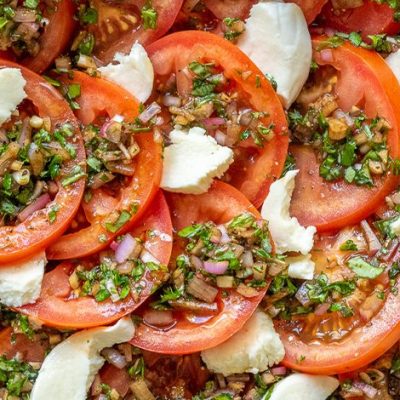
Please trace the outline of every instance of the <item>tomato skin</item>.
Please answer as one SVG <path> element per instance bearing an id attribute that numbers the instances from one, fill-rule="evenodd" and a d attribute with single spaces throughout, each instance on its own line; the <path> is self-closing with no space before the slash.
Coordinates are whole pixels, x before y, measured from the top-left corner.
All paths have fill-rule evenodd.
<path id="1" fill-rule="evenodd" d="M 24 361 L 35 362 L 41 362 L 44 360 L 46 352 L 46 346 L 37 341 L 33 341 L 29 339 L 26 335 L 22 334 L 17 334 L 13 335 L 13 331 L 12 328 L 4 328 L 0 333 L 0 355 L 4 355 L 8 359 L 14 358 L 18 353 Z"/>
<path id="2" fill-rule="evenodd" d="M 224 71 L 224 75 L 235 83 L 253 108 L 257 111 L 264 111 L 268 113 L 268 117 L 261 119 L 266 127 L 273 122 L 275 137 L 265 143 L 263 148 L 255 148 L 250 161 L 245 148 L 240 146 L 235 147 L 235 161 L 227 173 L 232 179 L 228 182 L 242 192 L 257 208 L 262 204 L 272 182 L 280 177 L 286 157 L 288 142 L 286 117 L 278 97 L 269 82 L 251 60 L 234 45 L 226 40 L 210 33 L 198 31 L 190 31 L 186 32 L 179 32 L 166 36 L 146 48 L 153 64 L 156 77 L 166 76 L 176 72 L 178 89 L 180 94 L 189 94 L 191 90 L 191 82 L 180 71 L 192 61 L 206 59 L 218 62 Z M 252 74 L 244 79 L 239 71 L 248 71 Z"/>
<path id="3" fill-rule="evenodd" d="M 303 146 L 292 146 L 293 153 L 296 158 L 301 171 L 296 178 L 296 184 L 291 205 L 291 213 L 298 218 L 301 223 L 307 226 L 312 225 L 316 226 L 319 231 L 327 231 L 336 230 L 347 225 L 353 224 L 370 215 L 389 193 L 397 186 L 399 179 L 390 172 L 384 177 L 375 180 L 377 187 L 371 188 L 347 184 L 343 181 L 328 183 L 319 176 L 319 167 L 311 150 Z M 314 58 L 319 65 L 331 64 L 340 72 L 338 82 L 335 89 L 338 99 L 339 106 L 346 111 L 365 99 L 365 112 L 368 117 L 374 118 L 378 115 L 385 118 L 389 123 L 391 129 L 388 134 L 388 145 L 390 156 L 394 159 L 398 159 L 400 152 L 399 142 L 400 108 L 397 101 L 400 96 L 400 86 L 392 72 L 381 57 L 375 53 L 348 44 L 332 49 L 333 62 L 329 63 L 323 62 L 319 52 L 314 51 Z M 322 38 L 316 38 L 313 42 L 315 49 L 318 45 Z"/>
<path id="4" fill-rule="evenodd" d="M 384 305 L 375 317 L 366 325 L 357 329 L 343 340 L 338 343 L 314 345 L 305 343 L 289 330 L 282 321 L 275 321 L 275 327 L 284 344 L 286 354 L 282 363 L 286 366 L 305 373 L 327 375 L 340 374 L 359 369 L 377 359 L 388 350 L 399 340 L 400 332 L 399 297 L 389 292 Z M 400 290 L 400 284 L 398 280 L 394 288 Z"/>
<path id="5" fill-rule="evenodd" d="M 103 210 L 103 215 L 91 220 L 91 225 L 73 233 L 69 233 L 63 236 L 55 243 L 47 249 L 47 255 L 49 259 L 68 259 L 82 257 L 95 253 L 106 247 L 116 236 L 128 231 L 143 214 L 158 191 L 159 183 L 161 179 L 162 161 L 162 144 L 155 141 L 152 133 L 142 133 L 136 136 L 136 140 L 140 148 L 140 152 L 135 158 L 136 167 L 135 174 L 121 191 L 115 202 L 107 202 L 109 208 Z M 102 79 L 94 78 L 82 73 L 75 71 L 73 81 L 80 84 L 82 93 L 78 101 L 80 109 L 75 112 L 79 120 L 86 125 L 92 123 L 97 116 L 106 113 L 111 117 L 118 114 L 124 116 L 126 121 L 132 121 L 138 114 L 139 103 L 129 93 L 115 85 Z M 129 210 L 131 205 L 136 202 L 139 204 L 138 210 L 131 218 L 119 231 L 114 233 L 107 231 L 103 225 L 111 211 Z M 98 197 L 102 195 L 102 190 L 94 191 L 91 202 L 101 201 Z M 98 241 L 101 234 L 102 240 Z"/>
<path id="6" fill-rule="evenodd" d="M 142 349 L 165 354 L 186 354 L 200 351 L 217 345 L 231 336 L 241 328 L 255 310 L 267 290 L 263 289 L 255 298 L 244 298 L 233 290 L 229 290 L 229 296 L 223 296 L 219 294 L 217 300 L 219 313 L 206 322 L 197 325 L 183 319 L 179 319 L 176 325 L 168 331 L 155 330 L 141 323 L 137 329 L 135 336 L 130 343 Z M 258 211 L 248 201 L 245 196 L 229 185 L 219 181 L 215 181 L 209 192 L 201 195 L 182 195 L 169 193 L 167 198 L 171 211 L 174 229 L 178 230 L 193 223 L 212 220 L 217 223 L 225 223 L 240 213 L 250 212 L 260 219 Z M 173 254 L 177 255 L 181 248 L 179 243 L 175 241 Z"/>
<path id="7" fill-rule="evenodd" d="M 58 192 L 54 199 L 44 208 L 35 212 L 23 222 L 15 226 L 0 226 L 0 266 L 38 252 L 46 247 L 60 237 L 67 228 L 77 211 L 84 191 L 85 183 L 83 179 L 65 187 L 61 184 L 62 178 L 57 178 Z M 76 158 L 68 162 L 63 166 L 61 175 L 68 175 L 73 166 L 80 164 L 85 171 L 85 151 L 77 120 L 62 97 L 52 86 L 39 76 L 25 68 L 11 62 L 0 60 L 0 68 L 6 67 L 19 68 L 27 82 L 25 90 L 29 98 L 35 106 L 39 115 L 43 117 L 50 117 L 53 129 L 56 125 L 68 122 L 74 127 L 76 134 L 70 141 L 76 148 Z M 48 219 L 48 213 L 56 203 L 59 209 L 55 222 L 50 223 Z"/>
<path id="8" fill-rule="evenodd" d="M 99 374 L 101 379 L 101 382 L 108 385 L 112 388 L 118 391 L 119 395 L 123 397 L 127 394 L 129 390 L 130 378 L 128 372 L 124 369 L 120 369 L 116 367 L 111 364 L 107 364 L 100 370 Z"/>
<path id="9" fill-rule="evenodd" d="M 222 20 L 227 17 L 234 18 L 246 19 L 249 15 L 250 10 L 252 6 L 258 1 L 256 0 L 205 0 L 204 3 L 207 8 L 219 19 Z"/>
<path id="10" fill-rule="evenodd" d="M 147 285 L 140 294 L 140 299 L 136 303 L 130 295 L 122 301 L 114 303 L 109 300 L 102 302 L 97 302 L 91 297 L 83 297 L 76 299 L 68 299 L 71 290 L 68 279 L 73 267 L 72 263 L 63 262 L 50 272 L 46 273 L 43 281 L 41 295 L 36 303 L 18 308 L 18 311 L 31 317 L 37 318 L 47 325 L 62 328 L 79 329 L 109 324 L 132 312 L 144 302 L 155 288 L 154 282 L 148 274 L 142 279 Z M 172 237 L 172 226 L 168 206 L 163 195 L 160 191 L 145 215 L 131 232 L 132 236 L 137 237 L 150 230 L 165 233 Z M 172 249 L 172 241 L 167 241 L 157 235 L 153 236 L 146 235 L 146 248 L 164 265 L 168 265 Z"/>
<path id="11" fill-rule="evenodd" d="M 337 12 L 332 8 L 332 4 L 328 1 L 322 12 L 322 20 L 325 26 L 328 26 L 342 32 L 350 33 L 353 32 L 360 32 L 366 40 L 368 35 L 385 33 L 391 35 L 397 34 L 400 29 L 400 24 L 394 20 L 394 9 L 389 7 L 387 4 L 380 4 L 372 0 L 366 0 L 362 6 L 352 9 Z"/>
<path id="12" fill-rule="evenodd" d="M 119 7 L 114 3 L 110 6 L 106 1 L 100 0 L 94 0 L 93 5 L 98 11 L 99 14 L 98 23 L 88 27 L 96 37 L 96 46 L 94 50 L 94 55 L 105 63 L 110 63 L 117 52 L 128 54 L 134 42 L 138 42 L 144 46 L 148 45 L 162 36 L 171 28 L 183 4 L 183 0 L 152 0 L 151 6 L 157 11 L 157 22 L 156 29 L 144 29 L 142 25 L 129 29 L 123 28 L 122 30 L 111 32 L 104 32 L 104 27 L 110 24 L 110 21 L 115 22 L 113 25 L 114 30 L 119 24 L 129 25 L 129 20 L 125 17 L 130 14 L 129 9 L 133 7 L 138 11 L 140 17 L 140 10 L 148 3 L 144 0 L 135 0 Z"/>
<path id="13" fill-rule="evenodd" d="M 35 57 L 28 57 L 22 60 L 22 65 L 38 73 L 44 72 L 61 53 L 66 49 L 76 25 L 74 21 L 75 6 L 73 0 L 62 0 L 57 4 L 57 8 L 53 14 L 51 14 L 49 23 L 41 37 L 40 42 L 41 49 Z"/>
<path id="14" fill-rule="evenodd" d="M 321 12 L 322 8 L 326 4 L 328 0 L 292 0 L 288 2 L 291 2 L 297 4 L 302 10 L 308 24 L 310 25 L 316 18 Z"/>

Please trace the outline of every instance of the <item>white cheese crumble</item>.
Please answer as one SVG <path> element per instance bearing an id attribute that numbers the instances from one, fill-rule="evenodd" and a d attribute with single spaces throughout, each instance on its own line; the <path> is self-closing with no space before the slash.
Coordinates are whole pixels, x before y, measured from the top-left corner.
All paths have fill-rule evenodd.
<path id="1" fill-rule="evenodd" d="M 285 354 L 283 345 L 279 337 L 274 328 L 273 323 L 270 317 L 260 310 L 256 310 L 252 317 L 248 320 L 241 330 L 234 335 L 225 342 L 213 348 L 201 352 L 201 356 L 208 369 L 216 373 L 220 373 L 226 376 L 237 373 L 243 373 L 247 372 L 256 373 L 263 371 L 282 360 Z"/>
<path id="2" fill-rule="evenodd" d="M 96 374 L 104 364 L 105 360 L 99 353 L 104 348 L 113 346 L 115 344 L 129 341 L 134 336 L 134 326 L 131 318 L 125 318 L 118 321 L 115 325 L 107 327 L 99 327 L 80 331 L 72 335 L 55 347 L 46 357 L 39 371 L 38 376 L 31 393 L 30 400 L 47 400 L 51 399 L 64 400 L 81 400 L 86 399 L 88 391 L 93 381 Z"/>
<path id="3" fill-rule="evenodd" d="M 297 97 L 308 77 L 310 69 L 312 56 L 312 45 L 307 23 L 301 10 L 296 4 L 280 2 L 260 2 L 253 6 L 250 12 L 250 16 L 246 21 L 246 31 L 240 35 L 237 45 L 258 67 L 262 72 L 271 74 L 277 83 L 277 93 L 281 98 L 285 107 L 289 108 Z"/>
<path id="4" fill-rule="evenodd" d="M 336 390 L 339 385 L 339 381 L 335 378 L 328 376 L 317 376 L 298 373 L 295 373 L 283 379 L 276 384 L 269 399 L 270 400 L 325 400 Z"/>
<path id="5" fill-rule="evenodd" d="M 42 281 L 44 274 L 45 266 L 47 262 L 45 253 L 43 251 L 24 260 L 5 265 L 0 267 L 0 302 L 10 307 L 19 307 L 26 304 L 34 303 L 40 295 Z"/>
<path id="6" fill-rule="evenodd" d="M 309 280 L 313 279 L 315 267 L 315 263 L 312 261 L 310 253 L 306 255 L 302 255 L 295 257 L 289 257 L 285 260 L 288 264 L 288 276 L 291 278 L 298 279 Z"/>
<path id="7" fill-rule="evenodd" d="M 101 76 L 113 82 L 122 87 L 143 103 L 150 97 L 153 88 L 154 76 L 153 66 L 149 58 L 145 49 L 139 44 L 135 42 L 129 54 L 115 53 L 114 62 L 97 69 L 101 72 Z"/>
<path id="8" fill-rule="evenodd" d="M 198 126 L 187 131 L 176 129 L 170 133 L 170 137 L 172 144 L 166 147 L 164 151 L 164 156 L 163 173 L 160 186 L 166 191 L 190 194 L 199 194 L 207 192 L 212 183 L 214 178 L 220 177 L 226 172 L 233 160 L 233 151 L 228 147 L 219 145 L 213 137 L 206 135 L 206 131 Z"/>
<path id="9" fill-rule="evenodd" d="M 392 233 L 398 237 L 400 237 L 400 216 L 390 223 L 390 229 Z"/>
<path id="10" fill-rule="evenodd" d="M 24 78 L 20 69 L 16 68 L 2 68 L 0 71 L 0 94 L 1 98 L 0 105 L 0 125 L 9 119 L 18 106 L 27 96 L 27 95 L 24 89 L 26 82 Z"/>
<path id="11" fill-rule="evenodd" d="M 262 217 L 269 222 L 269 228 L 271 235 L 276 247 L 276 253 L 281 254 L 288 252 L 300 252 L 304 255 L 310 252 L 313 246 L 313 237 L 316 231 L 315 226 L 304 227 L 299 223 L 296 217 L 291 217 L 289 212 L 291 199 L 295 184 L 295 180 L 298 170 L 288 171 L 284 177 L 276 181 L 271 185 L 269 193 L 263 204 L 261 212 Z"/>

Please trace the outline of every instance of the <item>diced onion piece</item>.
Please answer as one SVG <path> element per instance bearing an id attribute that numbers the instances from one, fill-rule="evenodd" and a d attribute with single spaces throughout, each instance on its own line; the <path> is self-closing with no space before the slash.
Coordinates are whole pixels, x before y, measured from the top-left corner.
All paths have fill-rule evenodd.
<path id="1" fill-rule="evenodd" d="M 167 310 L 163 311 L 159 310 L 153 310 L 149 309 L 147 310 L 146 310 L 143 316 L 143 321 L 150 326 L 159 327 L 167 327 L 172 326 L 176 322 L 173 316 L 172 311 Z"/>
<path id="2" fill-rule="evenodd" d="M 126 234 L 118 246 L 115 252 L 115 259 L 118 263 L 122 263 L 126 261 L 133 252 L 137 246 L 137 242 L 135 238 L 133 238 L 130 234 Z"/>
<path id="3" fill-rule="evenodd" d="M 151 392 L 148 388 L 144 380 L 138 380 L 129 385 L 132 392 L 137 400 L 155 400 L 155 398 Z"/>
<path id="4" fill-rule="evenodd" d="M 271 369 L 271 373 L 274 375 L 286 375 L 287 369 L 286 371 L 286 367 L 282 366 L 277 366 L 279 367 L 275 367 Z"/>
<path id="5" fill-rule="evenodd" d="M 31 215 L 35 212 L 44 208 L 51 200 L 51 199 L 48 193 L 47 193 L 40 196 L 39 197 L 29 205 L 21 211 L 21 212 L 18 216 L 18 220 L 22 222 L 24 221 Z"/>
<path id="6" fill-rule="evenodd" d="M 227 270 L 229 265 L 229 261 L 205 261 L 203 264 L 204 268 L 208 273 L 216 275 L 223 275 Z"/>
<path id="7" fill-rule="evenodd" d="M 218 289 L 215 288 L 208 284 L 204 281 L 196 276 L 195 275 L 189 283 L 187 287 L 187 292 L 196 298 L 209 303 L 213 303 L 218 293 Z"/>
<path id="8" fill-rule="evenodd" d="M 360 224 L 362 228 L 366 238 L 369 247 L 369 251 L 373 253 L 375 253 L 381 249 L 381 244 L 379 240 L 366 220 L 362 220 Z"/>
<path id="9" fill-rule="evenodd" d="M 352 385 L 358 389 L 359 389 L 370 399 L 374 399 L 377 394 L 378 394 L 378 390 L 372 386 L 365 383 L 361 381 L 353 381 Z"/>
<path id="10" fill-rule="evenodd" d="M 159 113 L 161 112 L 161 107 L 156 102 L 152 102 L 138 117 L 138 118 L 142 123 L 146 123 L 148 122 L 155 116 Z"/>
<path id="11" fill-rule="evenodd" d="M 248 286 L 242 283 L 240 283 L 236 290 L 240 294 L 244 297 L 251 298 L 257 296 L 259 293 L 255 288 Z"/>
<path id="12" fill-rule="evenodd" d="M 123 355 L 118 351 L 112 348 L 106 348 L 102 350 L 101 355 L 111 364 L 120 369 L 124 368 L 127 364 L 127 361 Z"/>
<path id="13" fill-rule="evenodd" d="M 222 276 L 218 276 L 216 279 L 216 283 L 219 288 L 232 288 L 234 285 L 234 277 L 232 276 L 224 275 Z"/>

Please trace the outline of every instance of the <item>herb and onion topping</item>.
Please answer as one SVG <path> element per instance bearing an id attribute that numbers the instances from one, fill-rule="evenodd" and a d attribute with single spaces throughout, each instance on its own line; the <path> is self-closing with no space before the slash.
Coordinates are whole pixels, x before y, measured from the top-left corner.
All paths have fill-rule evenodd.
<path id="1" fill-rule="evenodd" d="M 233 82 L 226 77 L 222 69 L 213 62 L 202 63 L 194 60 L 185 68 L 185 72 L 192 80 L 192 88 L 190 94 L 184 97 L 180 96 L 177 90 L 177 84 L 175 76 L 171 75 L 167 81 L 160 83 L 157 89 L 160 94 L 157 102 L 167 108 L 171 118 L 170 122 L 174 126 L 179 126 L 184 128 L 197 127 L 204 127 L 210 136 L 211 134 L 220 145 L 231 147 L 238 146 L 241 142 L 247 140 L 259 147 L 263 147 L 265 142 L 272 140 L 274 133 L 272 124 L 265 125 L 262 119 L 268 115 L 263 112 L 253 110 L 239 94 Z M 241 75 L 245 79 L 247 72 L 243 71 Z"/>
<path id="2" fill-rule="evenodd" d="M 68 186 L 84 176 L 84 171 L 78 165 L 74 166 L 80 169 L 81 173 L 77 174 L 71 171 L 71 176 L 62 175 L 63 163 L 76 158 L 76 148 L 72 143 L 74 139 L 74 127 L 67 123 L 52 128 L 50 119 L 33 115 L 6 124 L 0 128 L 0 225 L 9 224 L 18 224 L 28 218 L 32 213 L 45 207 L 57 193 L 58 187 L 55 181 L 62 178 L 62 186 Z M 50 222 L 55 222 L 57 209 L 53 209 L 54 213 L 50 217 Z"/>
<path id="3" fill-rule="evenodd" d="M 37 0 L 26 0 L 22 2 L 18 2 L 15 0 L 5 0 L 0 3 L 0 51 L 10 51 L 18 58 L 23 58 L 29 56 L 35 57 L 41 49 L 40 44 L 40 38 L 43 33 L 48 20 L 44 17 L 44 13 L 51 12 L 57 6 L 57 2 L 52 0 L 46 2 Z"/>
<path id="4" fill-rule="evenodd" d="M 362 110 L 354 105 L 348 113 L 341 109 L 334 93 L 334 88 L 337 82 L 337 76 L 331 74 L 329 69 L 318 70 L 315 72 L 300 94 L 294 107 L 289 113 L 289 118 L 293 141 L 309 145 L 313 147 L 317 153 L 320 164 L 319 172 L 321 177 L 328 181 L 335 181 L 343 179 L 346 183 L 371 187 L 375 185 L 375 180 L 389 172 L 393 165 L 387 144 L 387 136 L 391 127 L 385 119 L 378 116 L 374 118 L 368 118 Z"/>
<path id="5" fill-rule="evenodd" d="M 164 287 L 158 298 L 150 304 L 153 310 L 149 310 L 144 316 L 144 321 L 155 320 L 163 313 L 170 315 L 172 310 L 191 312 L 200 315 L 214 314 L 219 310 L 216 303 L 218 294 L 228 295 L 229 290 L 234 290 L 242 296 L 250 298 L 259 295 L 261 289 L 266 288 L 270 269 L 282 262 L 273 255 L 273 250 L 270 240 L 266 221 L 256 219 L 252 214 L 245 213 L 239 215 L 225 224 L 217 225 L 212 222 L 191 225 L 179 231 L 178 235 L 182 245 L 182 253 L 177 256 L 174 269 L 168 285 Z"/>
<path id="6" fill-rule="evenodd" d="M 98 264 L 88 263 L 83 263 L 76 265 L 69 277 L 69 282 L 71 289 L 71 298 L 76 298 L 90 296 L 94 298 L 98 303 L 109 299 L 113 302 L 117 302 L 131 297 L 135 302 L 139 301 L 141 293 L 146 287 L 146 283 L 143 279 L 149 279 L 153 282 L 154 290 L 168 277 L 168 272 L 167 267 L 163 265 L 147 250 L 144 242 L 139 238 L 135 238 L 129 234 L 118 237 L 116 241 L 112 243 L 110 250 L 100 253 L 100 261 Z"/>

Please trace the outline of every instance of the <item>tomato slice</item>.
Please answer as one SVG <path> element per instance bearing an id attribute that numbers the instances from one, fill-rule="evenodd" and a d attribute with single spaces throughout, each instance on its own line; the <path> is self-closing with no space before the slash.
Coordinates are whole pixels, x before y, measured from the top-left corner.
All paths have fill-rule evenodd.
<path id="1" fill-rule="evenodd" d="M 231 177 L 228 182 L 244 194 L 257 207 L 261 205 L 268 191 L 270 184 L 281 175 L 287 152 L 288 140 L 286 118 L 280 101 L 269 82 L 248 57 L 230 42 L 210 33 L 209 32 L 178 32 L 167 36 L 150 45 L 147 49 L 155 70 L 156 79 L 164 81 L 172 74 L 176 74 L 179 94 L 184 95 L 191 94 L 192 82 L 185 73 L 187 67 L 192 61 L 207 62 L 214 62 L 221 68 L 226 78 L 235 85 L 240 97 L 246 100 L 255 111 L 265 112 L 266 116 L 261 120 L 266 127 L 273 123 L 274 137 L 269 141 L 264 142 L 263 147 L 248 145 L 244 142 L 234 148 L 235 154 L 235 161 L 225 175 Z"/>
<path id="2" fill-rule="evenodd" d="M 386 4 L 379 4 L 378 2 L 371 0 L 366 0 L 362 6 L 351 9 L 343 10 L 334 10 L 331 2 L 327 3 L 322 12 L 322 20 L 324 24 L 337 30 L 343 32 L 351 33 L 352 32 L 360 32 L 365 39 L 369 35 L 385 33 L 391 35 L 397 34 L 400 28 L 400 23 L 395 21 L 395 10 Z"/>
<path id="3" fill-rule="evenodd" d="M 41 362 L 44 360 L 46 353 L 46 346 L 39 341 L 33 341 L 29 339 L 26 335 L 22 334 L 13 334 L 12 328 L 4 328 L 0 333 L 0 355 L 3 355 L 7 357 L 7 359 L 11 359 L 17 356 L 17 353 L 24 361 L 31 362 Z"/>
<path id="4" fill-rule="evenodd" d="M 244 19 L 248 17 L 251 8 L 258 0 L 205 0 L 204 3 L 207 8 L 219 19 L 222 20 L 227 17 Z"/>
<path id="5" fill-rule="evenodd" d="M 130 295 L 126 299 L 113 303 L 110 299 L 99 303 L 93 297 L 82 297 L 75 299 L 69 299 L 71 290 L 68 279 L 74 267 L 72 263 L 63 262 L 50 272 L 46 273 L 43 281 L 41 295 L 35 304 L 24 306 L 18 309 L 21 313 L 37 318 L 47 325 L 62 328 L 85 328 L 108 324 L 130 313 L 146 300 L 152 292 L 156 289 L 154 280 L 147 272 L 142 279 L 145 287 L 139 296 L 139 300 L 135 302 Z M 167 241 L 160 235 L 152 235 L 150 231 L 164 233 L 172 237 L 172 226 L 168 206 L 162 193 L 160 191 L 141 222 L 130 232 L 133 237 L 145 236 L 146 247 L 161 264 L 168 265 L 172 247 L 172 241 Z"/>
<path id="6" fill-rule="evenodd" d="M 327 313 L 319 316 L 311 315 L 306 317 L 309 325 L 302 329 L 300 334 L 296 333 L 300 331 L 294 321 L 274 320 L 276 330 L 284 344 L 286 356 L 282 363 L 286 366 L 302 372 L 314 374 L 330 375 L 352 371 L 367 365 L 378 358 L 398 341 L 400 333 L 399 298 L 396 293 L 400 288 L 399 279 L 392 288 L 388 287 L 388 278 L 386 272 L 378 279 L 380 283 L 386 282 L 385 297 L 379 310 L 367 322 L 357 316 L 358 310 L 355 308 L 356 318 L 341 318 Z M 335 253 L 327 247 L 314 251 L 313 256 L 318 270 L 321 265 L 326 271 L 330 271 L 326 260 L 333 257 Z M 334 334 L 328 327 L 334 327 L 335 333 L 344 336 L 337 340 L 333 340 Z M 343 257 L 343 252 L 339 252 L 338 258 Z M 326 339 L 321 339 L 321 334 Z M 372 287 L 376 283 L 370 283 Z M 372 293 L 374 297 L 377 293 Z"/>
<path id="7" fill-rule="evenodd" d="M 157 192 L 161 177 L 162 161 L 162 149 L 161 144 L 155 141 L 152 133 L 142 133 L 136 137 L 141 152 L 135 157 L 135 174 L 130 179 L 127 185 L 121 188 L 117 197 L 113 202 L 104 200 L 106 194 L 101 190 L 92 190 L 92 197 L 86 208 L 90 208 L 95 211 L 95 204 L 103 203 L 102 215 L 96 213 L 96 217 L 87 215 L 90 225 L 72 233 L 68 233 L 47 249 L 48 259 L 68 259 L 86 256 L 97 252 L 106 247 L 116 236 L 128 231 L 143 214 Z M 73 82 L 79 84 L 81 88 L 81 95 L 78 101 L 80 108 L 76 113 L 79 120 L 85 125 L 92 123 L 97 117 L 106 114 L 111 118 L 116 115 L 122 115 L 126 121 L 133 121 L 138 114 L 139 103 L 126 91 L 107 81 L 89 76 L 79 72 L 74 72 Z M 114 233 L 107 230 L 104 225 L 111 213 L 120 212 L 131 209 L 132 204 L 137 204 L 138 208 L 136 213 L 131 212 L 131 218 L 120 230 Z"/>
<path id="8" fill-rule="evenodd" d="M 149 44 L 165 34 L 170 28 L 174 22 L 182 5 L 183 0 L 152 0 L 151 6 L 157 14 L 155 28 L 146 27 L 141 16 L 141 10 L 150 3 L 145 0 L 137 0 L 126 2 L 111 2 L 103 0 L 91 0 L 91 6 L 97 10 L 98 14 L 98 23 L 89 25 L 89 31 L 95 35 L 95 43 L 94 55 L 105 63 L 111 62 L 117 52 L 128 53 L 135 42 L 138 42 L 144 46 Z"/>
<path id="9" fill-rule="evenodd" d="M 292 2 L 298 5 L 302 10 L 308 24 L 310 25 L 316 18 L 321 12 L 322 8 L 326 4 L 328 0 L 292 0 L 289 2 Z"/>
<path id="10" fill-rule="evenodd" d="M 41 48 L 38 54 L 34 57 L 29 57 L 22 60 L 22 64 L 28 68 L 38 73 L 44 72 L 61 53 L 66 49 L 75 27 L 74 17 L 75 7 L 73 0 L 62 0 L 57 3 L 56 9 L 52 12 L 49 12 L 45 17 L 49 18 L 49 22 L 44 31 L 40 39 L 40 44 Z"/>
<path id="11" fill-rule="evenodd" d="M 136 335 L 130 343 L 142 349 L 167 354 L 186 354 L 195 352 L 218 345 L 240 329 L 255 310 L 265 293 L 265 289 L 253 298 L 244 298 L 235 291 L 230 291 L 229 296 L 218 295 L 217 299 L 218 307 L 218 314 L 212 317 L 205 322 L 193 323 L 181 317 L 173 328 L 165 331 L 153 329 L 144 324 L 140 324 L 136 331 Z M 207 193 L 195 196 L 191 195 L 168 194 L 168 202 L 170 206 L 174 229 L 178 230 L 193 223 L 211 221 L 218 223 L 224 223 L 243 212 L 250 212 L 260 218 L 258 211 L 249 203 L 246 197 L 231 186 L 217 180 Z M 179 244 L 175 243 L 173 253 L 177 254 L 180 248 Z"/>
<path id="12" fill-rule="evenodd" d="M 76 150 L 76 158 L 64 163 L 61 171 L 56 181 L 58 185 L 58 191 L 54 199 L 44 208 L 33 213 L 24 221 L 14 226 L 0 226 L 0 265 L 20 258 L 24 258 L 39 251 L 55 241 L 66 230 L 77 211 L 83 194 L 85 183 L 83 178 L 68 186 L 61 185 L 63 177 L 68 176 L 72 168 L 79 163 L 85 170 L 85 150 L 79 128 L 78 122 L 64 99 L 52 86 L 39 76 L 25 68 L 11 62 L 0 60 L 0 68 L 8 67 L 21 69 L 23 75 L 27 83 L 25 89 L 29 100 L 40 117 L 50 117 L 53 130 L 56 126 L 68 123 L 75 128 L 75 135 L 67 140 Z M 50 223 L 48 213 L 57 205 L 57 216 L 54 222 Z"/>
<path id="13" fill-rule="evenodd" d="M 385 176 L 375 180 L 375 186 L 371 188 L 346 184 L 344 181 L 332 182 L 326 182 L 319 175 L 319 166 L 310 148 L 294 146 L 292 148 L 300 172 L 296 179 L 296 184 L 291 205 L 291 212 L 305 226 L 314 225 L 320 231 L 334 230 L 357 222 L 371 214 L 389 192 L 395 188 L 398 183 L 398 178 L 389 171 Z M 333 62 L 324 62 L 321 58 L 321 52 L 314 51 L 314 58 L 319 65 L 331 65 L 338 71 L 338 82 L 333 90 L 338 97 L 339 106 L 347 112 L 353 105 L 357 105 L 365 110 L 367 117 L 374 118 L 378 115 L 388 121 L 391 128 L 388 134 L 387 146 L 392 159 L 397 159 L 400 153 L 399 142 L 400 110 L 397 102 L 400 97 L 400 87 L 395 77 L 382 58 L 375 53 L 346 44 L 332 50 Z M 314 39 L 314 48 L 317 48 L 322 39 Z"/>

